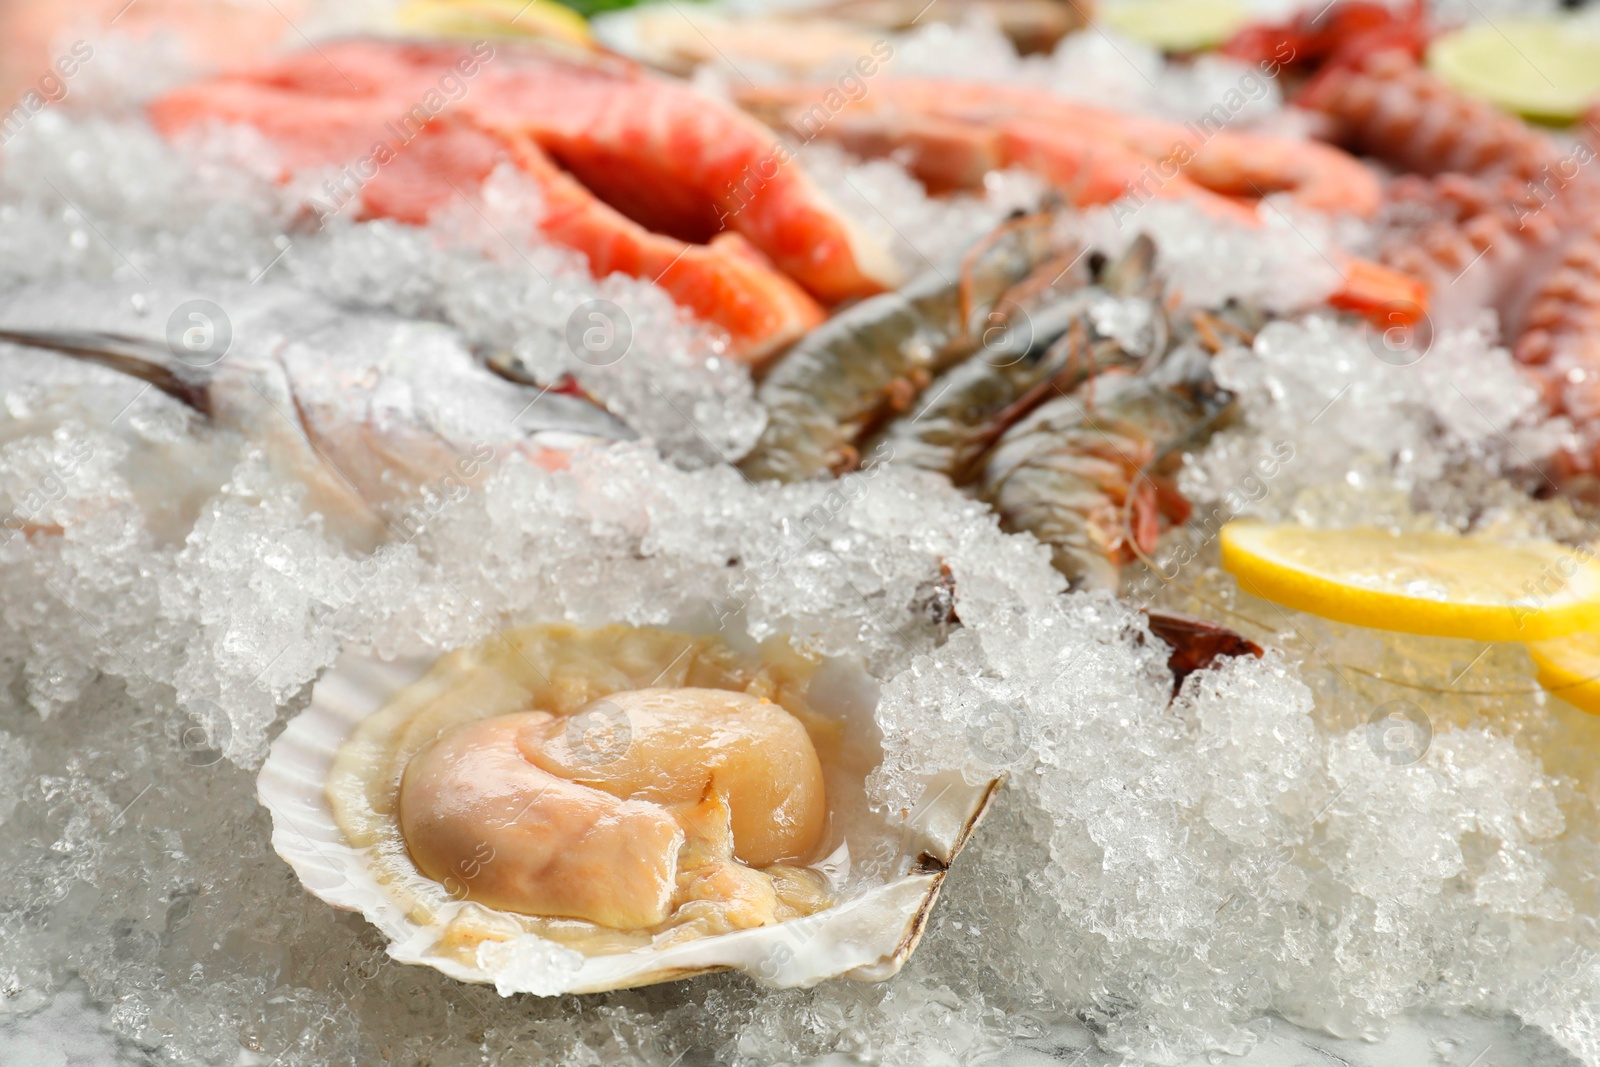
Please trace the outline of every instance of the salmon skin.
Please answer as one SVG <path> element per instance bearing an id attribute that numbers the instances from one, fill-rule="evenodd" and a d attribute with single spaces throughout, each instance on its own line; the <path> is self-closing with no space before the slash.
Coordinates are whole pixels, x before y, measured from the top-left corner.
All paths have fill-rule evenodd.
<path id="1" fill-rule="evenodd" d="M 212 123 L 253 125 L 277 146 L 287 170 L 344 164 L 347 180 L 332 191 L 350 196 L 359 215 L 422 223 L 452 198 L 473 192 L 498 162 L 509 159 L 538 183 L 548 208 L 540 226 L 548 239 L 585 253 L 596 277 L 618 271 L 658 282 L 680 306 L 728 331 L 733 356 L 759 362 L 824 319 L 823 306 L 880 292 L 899 282 L 889 254 L 862 234 L 798 168 L 768 129 L 736 109 L 615 57 L 567 55 L 543 48 L 354 39 L 338 41 L 175 90 L 150 104 L 150 119 L 168 137 Z"/>

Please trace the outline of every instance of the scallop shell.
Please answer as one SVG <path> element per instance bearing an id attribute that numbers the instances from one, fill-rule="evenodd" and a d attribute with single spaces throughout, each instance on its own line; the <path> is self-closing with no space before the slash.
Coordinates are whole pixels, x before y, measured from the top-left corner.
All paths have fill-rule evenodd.
<path id="1" fill-rule="evenodd" d="M 339 826 L 324 787 L 339 748 L 360 722 L 433 667 L 432 660 L 406 659 L 389 662 L 347 652 L 316 685 L 310 706 L 292 721 L 273 744 L 258 779 L 258 798 L 272 815 L 272 844 L 310 893 L 336 908 L 359 912 L 390 940 L 389 954 L 399 962 L 431 966 L 460 981 L 494 984 L 503 996 L 520 991 L 548 995 L 601 992 L 687 978 L 733 968 L 775 987 L 805 987 L 835 976 L 877 982 L 896 975 L 917 945 L 948 869 L 985 812 L 1001 780 L 971 785 L 955 772 L 927 782 L 923 800 L 911 813 L 855 815 L 876 825 L 842 828 L 846 846 L 819 867 L 850 866 L 848 844 L 883 848 L 886 841 L 900 853 L 891 875 L 841 879 L 837 902 L 816 913 L 770 925 L 593 956 L 533 934 L 484 944 L 470 962 L 441 951 L 441 932 L 465 908 L 500 915 L 471 902 L 449 898 L 421 922 L 392 887 L 375 879 L 370 848 L 351 847 Z M 855 723 L 855 730 L 874 731 L 868 714 Z"/>

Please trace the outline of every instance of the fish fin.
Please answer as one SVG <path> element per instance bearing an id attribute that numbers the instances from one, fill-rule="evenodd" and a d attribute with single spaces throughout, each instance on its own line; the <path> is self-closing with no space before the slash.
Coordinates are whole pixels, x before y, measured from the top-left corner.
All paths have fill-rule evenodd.
<path id="1" fill-rule="evenodd" d="M 553 383 L 543 383 L 513 354 L 500 349 L 479 355 L 483 365 L 494 374 L 517 385 L 539 390 L 515 421 L 518 428 L 530 433 L 545 431 L 562 431 L 580 433 L 611 440 L 637 440 L 638 434 L 581 385 L 572 374 L 563 374 Z"/>
<path id="2" fill-rule="evenodd" d="M 61 331 L 0 328 L 0 341 L 22 346 L 43 349 L 96 364 L 146 382 L 208 417 L 213 413 L 206 374 L 198 368 L 192 368 L 177 361 L 164 344 L 157 341 L 124 335 L 91 331 Z"/>

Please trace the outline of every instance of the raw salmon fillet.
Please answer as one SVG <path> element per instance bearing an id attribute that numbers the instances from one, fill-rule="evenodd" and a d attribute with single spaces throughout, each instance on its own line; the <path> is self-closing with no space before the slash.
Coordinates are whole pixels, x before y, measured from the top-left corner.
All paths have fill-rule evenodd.
<path id="1" fill-rule="evenodd" d="M 207 123 L 251 124 L 275 143 L 288 170 L 378 160 L 368 181 L 349 183 L 362 215 L 421 222 L 454 196 L 471 193 L 500 159 L 510 159 L 541 186 L 547 210 L 539 226 L 549 239 L 586 253 L 596 277 L 617 271 L 656 281 L 681 305 L 728 331 L 734 356 L 758 362 L 819 323 L 825 314 L 814 297 L 830 303 L 880 292 L 898 281 L 886 253 L 861 235 L 794 164 L 781 162 L 788 156 L 765 127 L 731 107 L 621 61 L 506 47 L 480 62 L 464 45 L 353 40 L 333 43 L 177 90 L 150 105 L 152 122 L 168 136 Z M 444 96 L 440 81 L 464 63 L 474 66 L 472 76 L 455 76 Z"/>

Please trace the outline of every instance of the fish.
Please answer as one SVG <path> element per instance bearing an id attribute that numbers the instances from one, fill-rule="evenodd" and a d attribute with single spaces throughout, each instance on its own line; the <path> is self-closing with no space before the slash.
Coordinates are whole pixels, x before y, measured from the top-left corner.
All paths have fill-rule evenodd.
<path id="1" fill-rule="evenodd" d="M 401 532 L 395 518 L 427 491 L 455 496 L 488 465 L 517 456 L 548 470 L 563 469 L 572 450 L 636 438 L 633 431 L 604 408 L 569 389 L 531 388 L 493 373 L 478 361 L 452 330 L 436 323 L 344 311 L 289 288 L 217 286 L 210 311 L 188 311 L 197 304 L 188 292 L 105 284 L 67 283 L 9 293 L 0 322 L 0 343 L 37 353 L 89 362 L 147 383 L 214 427 L 235 432 L 263 448 L 276 474 L 306 486 L 306 511 L 320 514 L 330 529 L 356 550 L 368 550 Z M 171 312 L 184 329 L 205 330 L 211 348 L 181 334 L 176 343 L 154 332 L 130 311 L 136 305 Z"/>

